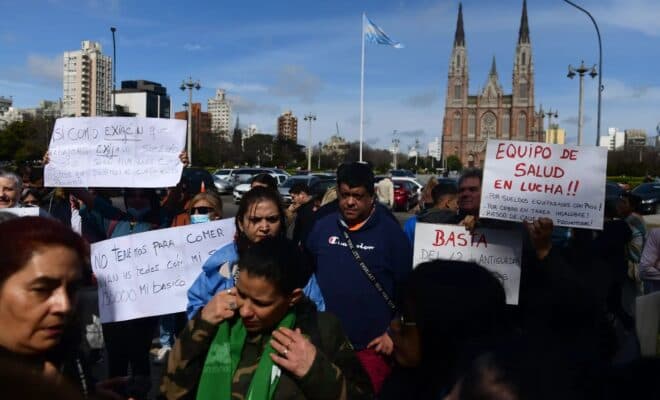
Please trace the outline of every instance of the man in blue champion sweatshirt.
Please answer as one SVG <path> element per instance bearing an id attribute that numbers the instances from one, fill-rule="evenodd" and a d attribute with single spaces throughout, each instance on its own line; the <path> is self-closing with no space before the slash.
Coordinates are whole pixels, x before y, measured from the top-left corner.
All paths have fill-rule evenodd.
<path id="1" fill-rule="evenodd" d="M 367 276 L 351 251 L 345 235 L 349 237 L 356 251 L 389 298 L 394 299 L 399 287 L 412 269 L 412 247 L 397 221 L 382 207 L 377 207 L 374 191 L 374 175 L 368 164 L 352 163 L 340 166 L 337 172 L 338 210 L 322 217 L 316 221 L 306 241 L 306 246 L 315 259 L 317 281 L 325 300 L 326 310 L 336 315 L 356 350 L 365 369 L 369 374 L 376 392 L 389 372 L 387 357 L 392 351 L 392 342 L 387 330 L 394 313 L 382 294 Z"/>

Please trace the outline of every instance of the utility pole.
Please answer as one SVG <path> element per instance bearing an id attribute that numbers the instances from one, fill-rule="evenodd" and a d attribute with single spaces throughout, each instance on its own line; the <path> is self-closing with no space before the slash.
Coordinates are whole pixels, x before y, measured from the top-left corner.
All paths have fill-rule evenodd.
<path id="1" fill-rule="evenodd" d="M 393 130 L 393 137 L 392 141 L 393 147 L 392 146 L 393 152 L 393 160 L 394 168 L 392 169 L 398 169 L 397 166 L 397 155 L 399 151 L 399 146 L 400 140 L 396 137 L 397 131 L 398 130 Z"/>

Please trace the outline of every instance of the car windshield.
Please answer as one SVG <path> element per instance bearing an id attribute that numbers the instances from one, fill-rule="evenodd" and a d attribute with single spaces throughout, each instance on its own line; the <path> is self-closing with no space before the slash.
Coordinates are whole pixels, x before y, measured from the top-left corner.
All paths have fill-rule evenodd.
<path id="1" fill-rule="evenodd" d="M 633 193 L 638 194 L 645 194 L 652 193 L 660 191 L 660 185 L 656 184 L 641 184 L 632 191 Z"/>
<path id="2" fill-rule="evenodd" d="M 218 169 L 212 174 L 215 175 L 227 175 L 229 174 L 231 170 L 229 169 Z"/>

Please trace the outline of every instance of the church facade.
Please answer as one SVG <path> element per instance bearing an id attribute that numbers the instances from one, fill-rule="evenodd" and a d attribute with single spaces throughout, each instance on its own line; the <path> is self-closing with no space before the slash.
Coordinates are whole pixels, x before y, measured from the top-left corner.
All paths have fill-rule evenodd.
<path id="1" fill-rule="evenodd" d="M 493 58 L 487 82 L 481 92 L 475 95 L 469 95 L 469 67 L 463 21 L 462 4 L 459 4 L 458 16 L 455 37 L 449 65 L 443 124 L 442 147 L 443 160 L 450 156 L 457 156 L 465 167 L 483 167 L 487 140 L 495 138 L 509 140 L 536 141 L 544 141 L 542 114 L 535 112 L 534 99 L 534 67 L 527 15 L 526 0 L 523 0 L 522 14 L 512 73 L 512 93 L 505 94 L 499 80 L 495 59 Z"/>

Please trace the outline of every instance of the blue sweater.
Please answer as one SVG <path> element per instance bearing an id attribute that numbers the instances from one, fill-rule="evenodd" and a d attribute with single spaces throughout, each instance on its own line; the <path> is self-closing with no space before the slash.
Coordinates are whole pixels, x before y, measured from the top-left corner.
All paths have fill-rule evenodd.
<path id="1" fill-rule="evenodd" d="M 357 350 L 365 348 L 370 341 L 381 335 L 386 331 L 393 316 L 392 312 L 381 295 L 366 276 L 354 258 L 347 244 L 342 232 L 348 229 L 337 211 L 317 220 L 306 242 L 308 250 L 314 255 L 317 265 L 316 276 L 326 303 L 326 310 L 336 315 L 342 323 L 342 327 Z M 412 246 L 398 223 L 379 206 L 375 210 L 364 225 L 355 231 L 348 233 L 360 256 L 391 298 L 395 298 L 401 284 L 412 270 Z"/>
<path id="2" fill-rule="evenodd" d="M 208 260 L 202 265 L 202 271 L 188 291 L 188 302 L 186 310 L 189 319 L 192 319 L 201 308 L 205 306 L 216 293 L 234 287 L 235 283 L 234 278 L 235 269 L 238 262 L 238 255 L 235 243 L 229 243 L 214 252 Z M 311 299 L 316 305 L 319 311 L 325 311 L 325 305 L 323 297 L 316 281 L 316 277 L 312 275 L 304 290 L 305 295 Z"/>

